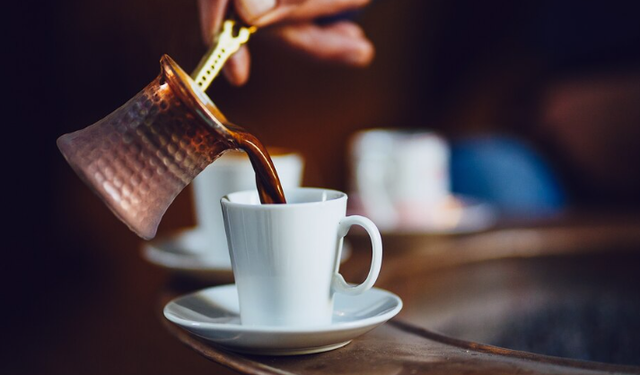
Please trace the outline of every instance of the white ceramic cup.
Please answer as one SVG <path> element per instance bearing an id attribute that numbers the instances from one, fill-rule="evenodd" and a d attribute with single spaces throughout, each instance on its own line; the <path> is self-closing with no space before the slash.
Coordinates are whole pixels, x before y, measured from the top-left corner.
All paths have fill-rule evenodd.
<path id="1" fill-rule="evenodd" d="M 246 153 L 239 151 L 229 151 L 211 164 L 194 179 L 193 184 L 194 208 L 198 228 L 207 244 L 201 247 L 207 250 L 207 255 L 226 260 L 230 263 L 223 218 L 219 200 L 225 195 L 232 192 L 252 189 L 256 189 L 256 179 L 254 171 Z M 276 148 L 269 148 L 268 150 L 279 176 L 283 188 L 300 186 L 303 177 L 304 161 L 299 153 Z"/>
<path id="2" fill-rule="evenodd" d="M 449 157 L 450 152 L 448 142 L 438 132 L 380 128 L 361 131 L 351 137 L 351 163 L 350 192 L 357 196 L 358 210 L 368 216 L 382 229 L 392 229 L 399 226 L 406 227 L 419 226 L 429 220 L 430 212 L 450 196 Z"/>
<path id="3" fill-rule="evenodd" d="M 238 291 L 241 321 L 243 325 L 292 326 L 298 327 L 328 325 L 332 321 L 334 293 L 360 294 L 370 289 L 376 280 L 380 271 L 382 258 L 382 244 L 380 234 L 373 222 L 363 216 L 346 216 L 347 194 L 338 191 L 312 188 L 285 189 L 287 204 L 275 204 L 261 205 L 256 191 L 246 191 L 229 194 L 221 199 L 234 276 Z M 357 286 L 348 285 L 339 273 L 340 255 L 344 238 L 352 225 L 362 226 L 371 237 L 372 251 L 371 266 L 366 280 Z"/>

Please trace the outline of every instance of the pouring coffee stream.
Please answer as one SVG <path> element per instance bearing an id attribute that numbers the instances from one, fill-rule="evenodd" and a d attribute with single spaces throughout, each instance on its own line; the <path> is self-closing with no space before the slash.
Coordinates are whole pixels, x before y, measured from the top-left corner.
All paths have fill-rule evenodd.
<path id="1" fill-rule="evenodd" d="M 57 141 L 58 147 L 69 164 L 79 176 L 131 230 L 144 239 L 154 238 L 162 217 L 177 195 L 207 166 L 227 151 L 237 149 L 246 151 L 256 174 L 256 183 L 262 203 L 285 203 L 285 197 L 274 165 L 266 149 L 257 138 L 242 128 L 229 122 L 205 93 L 208 87 L 229 57 L 245 43 L 255 28 L 241 26 L 236 30 L 235 21 L 227 20 L 216 40 L 215 46 L 204 56 L 191 78 L 166 54 L 160 59 L 161 71 L 157 78 L 124 105 L 96 123 L 85 128 L 62 136 Z"/>

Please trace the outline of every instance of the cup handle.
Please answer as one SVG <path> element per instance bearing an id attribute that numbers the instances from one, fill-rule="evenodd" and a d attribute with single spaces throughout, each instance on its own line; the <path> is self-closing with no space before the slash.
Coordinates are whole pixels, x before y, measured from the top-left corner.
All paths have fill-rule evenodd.
<path id="1" fill-rule="evenodd" d="M 360 294 L 370 289 L 374 284 L 378 277 L 381 268 L 382 258 L 382 242 L 380 232 L 374 223 L 369 219 L 365 217 L 357 215 L 353 215 L 344 218 L 340 221 L 338 233 L 340 240 L 347 235 L 352 225 L 358 225 L 365 229 L 370 236 L 372 248 L 372 254 L 371 267 L 367 277 L 361 284 L 354 286 L 347 283 L 342 275 L 338 271 L 337 266 L 332 281 L 332 290 L 343 294 L 354 295 Z"/>

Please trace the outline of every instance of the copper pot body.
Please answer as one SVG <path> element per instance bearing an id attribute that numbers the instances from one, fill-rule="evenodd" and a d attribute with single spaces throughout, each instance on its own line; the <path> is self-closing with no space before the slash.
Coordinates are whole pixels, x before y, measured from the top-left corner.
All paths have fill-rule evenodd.
<path id="1" fill-rule="evenodd" d="M 177 195 L 208 165 L 227 150 L 235 148 L 228 129 L 223 125 L 224 118 L 203 93 L 194 88 L 194 82 L 167 55 L 161 59 L 161 71 L 158 77 L 128 102 L 101 120 L 81 130 L 61 136 L 57 142 L 59 149 L 75 171 L 129 228 L 144 239 L 154 238 L 160 220 Z"/>

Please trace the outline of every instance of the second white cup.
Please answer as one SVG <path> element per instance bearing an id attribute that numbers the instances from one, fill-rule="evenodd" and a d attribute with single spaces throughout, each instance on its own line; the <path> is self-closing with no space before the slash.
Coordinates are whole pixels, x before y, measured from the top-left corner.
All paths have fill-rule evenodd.
<path id="1" fill-rule="evenodd" d="M 432 213 L 451 196 L 449 169 L 449 145 L 445 138 L 435 132 L 400 129 L 370 129 L 356 133 L 351 140 L 351 173 L 350 184 L 351 192 L 357 195 L 358 211 L 364 212 L 370 218 L 383 230 L 417 228 L 433 226 Z"/>

